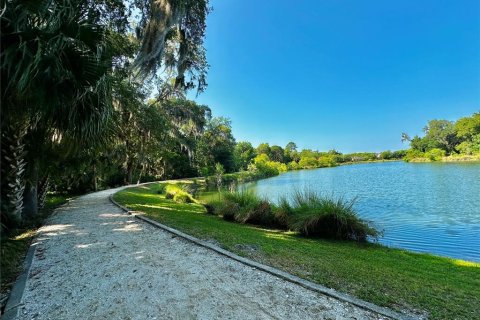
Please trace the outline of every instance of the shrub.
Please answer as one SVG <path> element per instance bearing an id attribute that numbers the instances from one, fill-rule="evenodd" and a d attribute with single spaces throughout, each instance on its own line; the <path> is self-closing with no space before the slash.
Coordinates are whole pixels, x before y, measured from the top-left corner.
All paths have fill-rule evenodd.
<path id="1" fill-rule="evenodd" d="M 384 151 L 380 154 L 380 158 L 384 160 L 388 160 L 393 158 L 393 153 L 389 150 L 385 151 Z"/>
<path id="2" fill-rule="evenodd" d="M 275 216 L 272 207 L 269 202 L 260 198 L 253 192 L 249 190 L 242 190 L 240 191 L 229 192 L 224 194 L 224 199 L 228 208 L 223 208 L 223 212 L 224 218 L 228 220 L 232 218 L 233 214 L 233 220 L 240 223 L 247 223 L 259 225 L 267 227 L 274 227 L 278 225 L 275 219 Z M 230 212 L 225 212 L 226 209 L 230 209 Z M 226 213 L 228 217 L 225 217 Z"/>
<path id="3" fill-rule="evenodd" d="M 480 134 L 477 134 L 473 136 L 471 141 L 464 141 L 461 143 L 456 147 L 457 149 L 461 154 L 472 155 L 480 153 Z"/>
<path id="4" fill-rule="evenodd" d="M 333 156 L 329 155 L 327 156 L 323 156 L 318 158 L 318 166 L 321 167 L 333 167 L 337 166 L 337 162 L 335 160 Z"/>
<path id="5" fill-rule="evenodd" d="M 407 162 L 414 160 L 412 159 L 420 158 L 424 158 L 425 156 L 426 155 L 422 152 L 418 150 L 414 149 L 409 149 L 408 151 L 407 149 L 404 159 Z"/>
<path id="6" fill-rule="evenodd" d="M 235 218 L 240 209 L 239 205 L 233 202 L 229 201 L 225 201 L 221 203 L 216 207 L 215 211 L 217 214 L 222 216 L 224 220 L 231 221 L 235 221 Z"/>
<path id="7" fill-rule="evenodd" d="M 286 172 L 288 169 L 286 164 L 274 161 L 271 161 L 269 157 L 265 154 L 260 154 L 253 159 L 253 164 L 249 165 L 248 170 L 254 172 L 258 174 L 262 177 L 266 177 L 275 176 L 282 172 Z"/>
<path id="8" fill-rule="evenodd" d="M 335 199 L 321 196 L 312 191 L 306 190 L 302 192 L 298 191 L 294 193 L 292 204 L 287 207 L 290 212 L 289 220 L 291 229 L 297 231 L 303 235 L 334 239 L 362 241 L 366 241 L 368 237 L 378 238 L 379 232 L 372 227 L 365 221 L 359 218 L 353 208 L 355 200 L 347 201 L 342 198 Z"/>
<path id="9" fill-rule="evenodd" d="M 157 184 L 155 184 L 154 187 L 156 191 L 157 194 L 163 194 L 165 191 L 165 185 L 161 183 Z"/>
<path id="10" fill-rule="evenodd" d="M 193 180 L 193 182 L 191 183 L 179 184 L 179 187 L 185 192 L 191 195 L 194 197 L 197 195 L 200 189 L 200 185 L 198 184 L 197 180 Z"/>
<path id="11" fill-rule="evenodd" d="M 299 167 L 304 168 L 314 168 L 318 167 L 318 162 L 316 158 L 306 156 L 308 157 L 302 157 L 298 163 Z"/>
<path id="12" fill-rule="evenodd" d="M 296 161 L 292 161 L 288 163 L 287 166 L 288 170 L 296 170 L 300 169 L 299 165 L 298 164 Z"/>
<path id="13" fill-rule="evenodd" d="M 266 201 L 260 201 L 260 202 L 250 207 L 246 208 L 246 210 L 240 210 L 236 217 L 236 221 L 241 223 L 245 223 L 254 224 L 267 227 L 272 227 L 277 226 L 273 212 L 270 203 Z"/>
<path id="14" fill-rule="evenodd" d="M 167 184 L 165 188 L 165 198 L 168 199 L 172 199 L 177 202 L 182 203 L 192 203 L 196 202 L 192 195 L 187 192 L 184 190 L 185 186 L 180 184 Z"/>
<path id="15" fill-rule="evenodd" d="M 193 203 L 194 201 L 192 197 L 192 196 L 187 193 L 185 193 L 181 192 L 183 193 L 178 193 L 174 195 L 173 199 L 175 202 L 182 203 Z"/>
<path id="16" fill-rule="evenodd" d="M 207 214 L 214 215 L 216 214 L 215 205 L 210 203 L 204 203 L 203 206 L 205 207 L 206 211 Z"/>
<path id="17" fill-rule="evenodd" d="M 292 220 L 293 211 L 292 207 L 286 197 L 281 197 L 277 206 L 274 211 L 275 221 L 279 228 L 284 229 L 286 230 L 290 228 L 291 218 Z"/>
<path id="18" fill-rule="evenodd" d="M 433 148 L 425 153 L 425 157 L 432 161 L 440 161 L 446 154 L 445 150 L 444 150 L 437 148 Z"/>

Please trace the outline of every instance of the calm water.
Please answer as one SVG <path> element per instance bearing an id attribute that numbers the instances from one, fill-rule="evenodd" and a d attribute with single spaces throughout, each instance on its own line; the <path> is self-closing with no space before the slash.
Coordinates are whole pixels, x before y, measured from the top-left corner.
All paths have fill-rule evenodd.
<path id="1" fill-rule="evenodd" d="M 344 196 L 349 199 L 357 197 L 355 208 L 360 216 L 371 221 L 380 229 L 384 229 L 384 236 L 378 241 L 388 246 L 474 261 L 480 261 L 480 163 L 419 163 L 389 162 L 352 165 L 311 170 L 292 171 L 279 176 L 247 184 L 246 187 L 254 190 L 259 194 L 276 201 L 278 196 L 290 193 L 296 188 L 308 187 L 327 195 Z"/>

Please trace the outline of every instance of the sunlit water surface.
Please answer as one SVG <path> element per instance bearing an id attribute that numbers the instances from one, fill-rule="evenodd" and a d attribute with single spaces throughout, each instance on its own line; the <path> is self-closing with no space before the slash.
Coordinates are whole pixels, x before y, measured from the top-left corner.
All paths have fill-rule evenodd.
<path id="1" fill-rule="evenodd" d="M 480 163 L 417 163 L 389 162 L 379 163 L 361 164 L 311 170 L 292 171 L 279 176 L 243 185 L 259 194 L 275 201 L 282 195 L 289 195 L 296 189 L 310 188 L 326 195 L 343 196 L 348 199 L 357 198 L 355 207 L 360 217 L 370 220 L 375 226 L 384 231 L 384 236 L 379 239 L 380 243 L 388 246 L 468 260 L 480 262 Z"/>

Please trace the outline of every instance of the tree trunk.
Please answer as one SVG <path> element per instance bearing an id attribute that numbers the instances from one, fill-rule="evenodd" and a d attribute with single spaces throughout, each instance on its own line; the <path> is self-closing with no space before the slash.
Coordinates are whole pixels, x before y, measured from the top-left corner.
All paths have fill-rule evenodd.
<path id="1" fill-rule="evenodd" d="M 38 195 L 37 199 L 38 203 L 38 208 L 41 209 L 44 207 L 47 194 L 49 189 L 50 183 L 49 174 L 46 174 L 41 180 L 38 184 L 38 188 L 37 191 Z"/>
<path id="2" fill-rule="evenodd" d="M 94 187 L 94 191 L 98 191 L 97 175 L 96 164 L 95 162 L 93 165 L 93 179 Z"/>
<path id="3" fill-rule="evenodd" d="M 23 209 L 22 216 L 24 220 L 28 220 L 37 216 L 38 214 L 38 197 L 37 193 L 38 179 L 38 164 L 33 164 L 30 174 L 30 176 L 27 180 L 24 193 L 23 202 Z"/>
<path id="4" fill-rule="evenodd" d="M 1 137 L 1 203 L 1 210 L 2 224 L 9 228 L 14 227 L 20 224 L 22 219 L 23 201 L 23 196 L 25 185 L 24 172 L 26 164 L 25 159 L 25 154 L 23 140 L 25 134 L 24 130 L 18 129 L 12 125 L 4 127 Z"/>
<path id="5" fill-rule="evenodd" d="M 125 184 L 132 184 L 133 176 L 133 168 L 134 170 L 133 160 L 129 159 L 127 162 L 126 175 L 126 179 Z"/>

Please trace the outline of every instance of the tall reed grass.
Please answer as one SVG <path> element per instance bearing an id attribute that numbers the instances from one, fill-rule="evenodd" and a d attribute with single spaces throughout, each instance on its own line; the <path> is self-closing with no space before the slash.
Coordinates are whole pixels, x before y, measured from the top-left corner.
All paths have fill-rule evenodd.
<path id="1" fill-rule="evenodd" d="M 354 210 L 355 199 L 346 201 L 343 197 L 324 196 L 312 190 L 305 189 L 295 191 L 291 198 L 281 197 L 277 205 L 261 198 L 251 191 L 244 190 L 222 193 L 222 201 L 217 201 L 207 204 L 211 212 L 221 216 L 226 220 L 257 225 L 265 227 L 272 227 L 280 229 L 296 231 L 300 234 L 309 237 L 318 237 L 331 239 L 350 240 L 363 242 L 370 238 L 376 238 L 381 234 L 365 220 L 361 219 Z"/>

